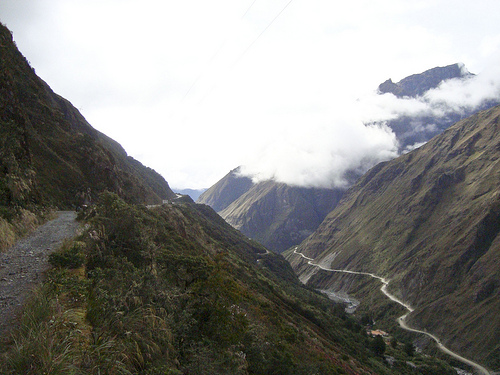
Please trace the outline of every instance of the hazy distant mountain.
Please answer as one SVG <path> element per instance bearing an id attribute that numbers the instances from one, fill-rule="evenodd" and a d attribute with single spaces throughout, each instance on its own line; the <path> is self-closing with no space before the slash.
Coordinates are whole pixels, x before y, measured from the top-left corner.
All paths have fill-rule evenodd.
<path id="1" fill-rule="evenodd" d="M 332 269 L 347 269 L 374 273 L 391 280 L 391 289 L 415 309 L 409 323 L 438 334 L 449 347 L 487 364 L 493 368 L 500 369 L 500 257 L 500 105 L 459 122 L 417 150 L 389 162 L 379 164 L 369 171 L 347 192 L 339 205 L 331 212 L 313 235 L 298 246 L 299 251 Z M 322 287 L 335 284 L 334 273 L 321 275 Z M 298 273 L 308 272 L 300 266 L 296 255 L 288 254 Z M 313 287 L 320 279 L 313 277 L 309 282 Z"/>
<path id="2" fill-rule="evenodd" d="M 336 206 L 344 191 L 340 189 L 326 189 L 297 187 L 271 181 L 266 181 L 254 185 L 246 192 L 219 213 L 225 220 L 248 236 L 258 241 L 273 251 L 281 252 L 294 245 L 299 243 L 313 232 L 331 210 Z"/>
<path id="3" fill-rule="evenodd" d="M 469 78 L 475 75 L 467 71 L 463 64 L 453 64 L 448 66 L 432 68 L 419 74 L 415 74 L 407 77 L 396 83 L 393 83 L 391 79 L 390 79 L 379 85 L 378 90 L 379 94 L 391 93 L 400 98 L 407 97 L 415 97 L 420 96 L 429 90 L 438 87 L 443 81 L 456 78 Z"/>
<path id="4" fill-rule="evenodd" d="M 488 102 L 478 108 L 468 109 L 462 109 L 462 111 L 450 112 L 445 116 L 436 116 L 429 114 L 399 116 L 395 119 L 388 121 L 387 124 L 394 132 L 399 142 L 399 150 L 402 152 L 411 149 L 424 143 L 436 135 L 441 133 L 450 126 L 460 120 L 467 117 L 480 110 L 486 109 L 499 103 L 498 102 Z M 466 80 L 474 77 L 474 74 L 469 73 L 463 64 L 455 64 L 443 67 L 437 67 L 426 71 L 422 73 L 409 76 L 394 84 L 391 79 L 387 80 L 378 87 L 378 94 L 385 94 L 390 93 L 399 98 L 418 98 L 424 96 L 429 90 L 437 88 L 443 82 L 451 79 Z"/>
<path id="5" fill-rule="evenodd" d="M 226 221 L 249 237 L 254 239 L 273 251 L 281 252 L 293 245 L 298 244 L 313 232 L 325 217 L 335 206 L 342 194 L 343 190 L 304 188 L 291 186 L 273 181 L 267 181 L 254 184 L 250 178 L 239 175 L 239 167 L 229 173 L 217 183 L 200 196 L 198 203 L 208 204 L 222 216 Z"/>
<path id="6" fill-rule="evenodd" d="M 5 206 L 15 205 L 22 206 L 33 204 L 48 205 L 69 208 L 79 204 L 84 194 L 95 198 L 99 192 L 106 190 L 115 192 L 130 202 L 156 203 L 175 196 L 162 176 L 130 157 L 118 143 L 91 127 L 80 113 L 66 100 L 53 92 L 47 84 L 38 78 L 26 60 L 17 49 L 8 29 L 0 24 L 0 205 Z"/>

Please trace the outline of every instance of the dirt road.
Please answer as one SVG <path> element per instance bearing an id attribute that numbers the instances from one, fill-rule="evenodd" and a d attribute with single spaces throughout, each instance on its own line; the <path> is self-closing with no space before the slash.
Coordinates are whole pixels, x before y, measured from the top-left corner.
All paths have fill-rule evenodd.
<path id="1" fill-rule="evenodd" d="M 65 212 L 58 212 L 57 218 L 41 226 L 37 230 L 27 237 L 22 239 L 6 251 L 0 254 L 0 337 L 8 331 L 12 325 L 16 313 L 25 301 L 33 287 L 41 281 L 42 274 L 48 267 L 48 257 L 50 253 L 58 248 L 65 239 L 74 237 L 77 233 L 79 225 L 75 220 L 76 216 L 74 212 Z"/>
<path id="2" fill-rule="evenodd" d="M 309 265 L 319 268 L 326 271 L 362 275 L 371 277 L 379 280 L 382 284 L 381 290 L 385 296 L 386 296 L 391 300 L 401 305 L 407 309 L 409 312 L 398 318 L 398 322 L 401 328 L 412 332 L 426 335 L 434 340 L 443 352 L 468 365 L 474 368 L 474 370 L 477 374 L 484 375 L 490 375 L 490 372 L 486 368 L 475 362 L 459 355 L 459 354 L 452 351 L 442 344 L 439 338 L 432 334 L 427 332 L 409 327 L 406 321 L 407 316 L 415 310 L 410 305 L 402 301 L 388 291 L 387 288 L 389 284 L 389 280 L 371 273 L 337 269 L 331 269 L 312 262 L 315 260 L 308 257 L 297 251 L 297 246 L 294 250 L 294 254 L 296 254 L 307 260 Z"/>

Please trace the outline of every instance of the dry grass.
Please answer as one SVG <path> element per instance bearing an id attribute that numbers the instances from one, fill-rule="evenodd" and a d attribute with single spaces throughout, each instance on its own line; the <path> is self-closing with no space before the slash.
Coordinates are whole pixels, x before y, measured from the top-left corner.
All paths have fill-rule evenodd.
<path id="1" fill-rule="evenodd" d="M 4 219 L 0 217 L 0 251 L 3 251 L 8 248 L 14 244 L 17 238 L 14 226 Z"/>

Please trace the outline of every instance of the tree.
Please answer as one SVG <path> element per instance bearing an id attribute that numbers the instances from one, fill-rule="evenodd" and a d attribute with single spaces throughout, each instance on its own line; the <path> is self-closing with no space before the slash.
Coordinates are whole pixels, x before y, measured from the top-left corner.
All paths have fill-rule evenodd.
<path id="1" fill-rule="evenodd" d="M 382 336 L 376 336 L 371 343 L 371 348 L 374 353 L 379 356 L 381 356 L 385 353 L 386 347 L 385 341 L 383 340 Z"/>
<path id="2" fill-rule="evenodd" d="M 406 342 L 404 346 L 404 352 L 410 357 L 414 355 L 415 349 L 414 345 L 410 342 Z"/>

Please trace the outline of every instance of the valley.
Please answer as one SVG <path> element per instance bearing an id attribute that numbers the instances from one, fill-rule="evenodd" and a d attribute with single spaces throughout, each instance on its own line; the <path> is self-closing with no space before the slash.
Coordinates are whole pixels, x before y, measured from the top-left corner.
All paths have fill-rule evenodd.
<path id="1" fill-rule="evenodd" d="M 415 310 L 410 305 L 402 301 L 393 294 L 388 291 L 388 288 L 390 281 L 384 278 L 368 272 L 359 272 L 350 270 L 332 269 L 314 263 L 314 259 L 310 258 L 299 252 L 297 252 L 297 248 L 295 248 L 292 253 L 298 255 L 307 261 L 307 264 L 313 267 L 322 269 L 322 270 L 330 272 L 343 273 L 366 276 L 379 280 L 382 284 L 380 291 L 388 298 L 392 301 L 404 307 L 409 312 L 397 318 L 398 323 L 400 327 L 407 331 L 428 336 L 434 340 L 438 346 L 440 350 L 468 366 L 474 368 L 478 374 L 485 375 L 491 375 L 491 373 L 485 368 L 479 364 L 468 359 L 452 351 L 442 344 L 440 339 L 431 333 L 425 331 L 410 327 L 406 321 L 408 316 Z"/>
<path id="2" fill-rule="evenodd" d="M 394 112 L 390 117 L 359 124 L 362 130 L 370 129 L 389 137 L 391 148 L 381 155 L 341 160 L 348 168 L 330 184 L 292 184 L 273 177 L 264 181 L 243 173 L 243 166 L 234 169 L 209 189 L 173 191 L 163 176 L 130 156 L 119 143 L 92 127 L 78 110 L 40 78 L 14 43 L 13 34 L 0 24 L 0 244 L 6 251 L 0 255 L 0 373 L 8 375 L 26 374 L 255 375 L 454 375 L 456 360 L 482 375 L 492 375 L 500 369 L 500 107 L 496 98 L 465 109 L 439 102 L 437 107 L 427 106 L 434 91 L 445 84 L 460 85 L 475 79 L 461 63 L 434 68 L 393 83 L 390 79 L 379 85 L 375 101 L 424 106 L 427 110 Z M 368 331 L 376 322 L 394 334 L 390 339 Z M 57 211 L 60 217 L 35 230 L 47 213 Z M 415 341 L 427 345 L 423 352 L 415 351 Z M 305 159 L 315 154 L 312 145 Z"/>

